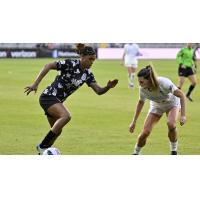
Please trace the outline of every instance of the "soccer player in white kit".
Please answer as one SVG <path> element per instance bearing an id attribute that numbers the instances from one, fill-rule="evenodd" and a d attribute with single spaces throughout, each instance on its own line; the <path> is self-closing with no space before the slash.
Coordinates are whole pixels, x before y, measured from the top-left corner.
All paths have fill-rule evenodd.
<path id="1" fill-rule="evenodd" d="M 134 84 L 134 77 L 136 70 L 138 66 L 138 56 L 142 55 L 139 50 L 139 46 L 137 44 L 127 43 L 129 44 L 125 44 L 124 49 L 123 57 L 122 58 L 122 62 L 127 69 L 128 71 L 128 84 L 129 88 L 133 88 Z"/>
<path id="2" fill-rule="evenodd" d="M 129 131 L 133 134 L 136 124 L 137 120 L 139 116 L 144 105 L 146 99 L 150 99 L 150 108 L 145 121 L 143 129 L 139 135 L 137 142 L 135 146 L 133 154 L 135 155 L 139 155 L 142 147 L 145 147 L 146 141 L 152 130 L 154 125 L 158 122 L 165 112 L 167 116 L 168 136 L 170 143 L 171 151 L 171 155 L 177 155 L 177 147 L 178 143 L 177 136 L 176 123 L 178 116 L 179 110 L 181 114 L 180 119 L 180 126 L 184 125 L 186 121 L 185 110 L 185 106 L 186 98 L 183 92 L 176 87 L 172 81 L 167 78 L 163 77 L 156 77 L 153 67 L 150 65 L 139 71 L 137 75 L 140 87 L 139 91 L 140 93 L 139 99 L 133 119 L 129 127 Z"/>

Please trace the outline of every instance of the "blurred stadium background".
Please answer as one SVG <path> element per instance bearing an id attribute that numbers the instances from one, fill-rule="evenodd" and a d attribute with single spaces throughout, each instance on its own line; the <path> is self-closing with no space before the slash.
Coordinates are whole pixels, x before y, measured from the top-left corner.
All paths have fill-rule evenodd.
<path id="1" fill-rule="evenodd" d="M 80 89 L 68 98 L 65 104 L 72 114 L 72 120 L 64 129 L 62 134 L 55 144 L 60 150 L 62 154 L 71 155 L 130 155 L 138 135 L 142 127 L 149 105 L 147 101 L 138 121 L 134 136 L 129 134 L 128 129 L 138 98 L 138 85 L 132 90 L 127 88 L 127 70 L 120 64 L 122 56 L 124 43 L 92 43 L 87 45 L 93 46 L 96 49 L 98 57 L 92 69 L 99 84 L 104 86 L 109 79 L 119 78 L 119 85 L 105 95 L 99 97 L 85 85 Z M 0 139 L 0 154 L 7 155 L 32 155 L 36 154 L 35 145 L 39 143 L 49 129 L 48 123 L 38 102 L 39 95 L 54 79 L 57 73 L 56 71 L 52 71 L 44 78 L 39 87 L 36 95 L 32 94 L 27 97 L 24 93 L 24 87 L 32 83 L 43 66 L 47 63 L 60 59 L 77 57 L 75 50 L 76 43 L 64 43 L 60 44 L 54 43 L 0 43 Z M 155 66 L 156 70 L 159 75 L 169 77 L 175 84 L 177 81 L 177 64 L 175 60 L 177 51 L 186 44 L 184 43 L 138 43 L 144 56 L 139 58 L 139 69 L 151 61 Z M 187 115 L 188 123 L 183 127 L 177 126 L 179 133 L 179 153 L 182 155 L 200 155 L 200 149 L 199 123 L 200 101 L 199 84 L 198 84 L 194 92 L 193 97 L 195 101 L 187 103 Z M 161 121 L 155 128 L 142 154 L 149 155 L 169 155 L 169 144 L 167 136 L 167 129 L 165 115 Z M 189 86 L 189 82 L 187 80 L 182 91 L 186 91 Z M 199 83 L 199 76 L 197 72 L 197 78 Z"/>
<path id="2" fill-rule="evenodd" d="M 75 43 L 23 43 L 0 43 L 0 58 L 18 58 L 22 57 L 27 58 L 34 58 L 51 57 L 55 58 L 60 57 L 76 57 L 78 56 L 75 51 L 76 45 Z M 150 50 L 155 49 L 178 49 L 184 46 L 184 43 L 138 43 L 141 49 L 147 49 L 149 48 Z M 100 58 L 99 55 L 99 49 L 112 49 L 123 48 L 124 44 L 125 43 L 91 43 L 87 45 L 93 46 L 96 49 L 98 57 Z"/>

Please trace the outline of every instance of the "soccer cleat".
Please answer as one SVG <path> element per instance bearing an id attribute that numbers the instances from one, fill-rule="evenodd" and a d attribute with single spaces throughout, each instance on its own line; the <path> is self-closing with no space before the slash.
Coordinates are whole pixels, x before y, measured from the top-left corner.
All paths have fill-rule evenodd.
<path id="1" fill-rule="evenodd" d="M 39 143 L 36 147 L 37 151 L 38 151 L 38 155 L 42 155 L 43 153 L 47 148 L 41 148 Z"/>
<path id="2" fill-rule="evenodd" d="M 134 87 L 134 83 L 133 85 L 132 83 L 128 85 L 128 89 L 129 88 L 133 89 Z"/>
<path id="3" fill-rule="evenodd" d="M 193 99 L 189 96 L 188 95 L 186 96 L 189 101 L 193 102 Z"/>
<path id="4" fill-rule="evenodd" d="M 134 152 L 130 155 L 140 155 L 140 153 Z"/>
<path id="5" fill-rule="evenodd" d="M 177 155 L 177 151 L 171 151 L 171 155 Z"/>

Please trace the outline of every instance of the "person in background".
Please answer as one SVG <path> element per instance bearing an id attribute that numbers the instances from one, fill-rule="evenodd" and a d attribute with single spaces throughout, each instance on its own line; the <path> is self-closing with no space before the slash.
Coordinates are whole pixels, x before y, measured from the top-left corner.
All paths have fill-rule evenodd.
<path id="1" fill-rule="evenodd" d="M 124 45 L 124 52 L 122 58 L 122 64 L 127 68 L 128 74 L 128 86 L 129 88 L 133 88 L 134 86 L 134 78 L 138 65 L 138 56 L 140 56 L 142 55 L 139 49 L 139 48 L 138 44 L 133 43 L 129 43 Z"/>
<path id="2" fill-rule="evenodd" d="M 186 94 L 187 99 L 192 102 L 193 100 L 191 96 L 191 94 L 195 87 L 197 83 L 197 81 L 195 73 L 196 69 L 195 70 L 194 54 L 195 54 L 192 43 L 187 43 L 187 46 L 183 48 L 177 53 L 176 60 L 177 61 L 179 65 L 178 72 L 179 79 L 178 80 L 178 88 L 181 89 L 184 83 L 186 77 L 187 78 L 188 78 L 191 83 Z"/>
<path id="3" fill-rule="evenodd" d="M 185 110 L 185 96 L 182 91 L 175 86 L 170 79 L 163 77 L 157 77 L 152 65 L 148 65 L 139 71 L 137 75 L 138 77 L 138 81 L 140 86 L 139 91 L 139 100 L 137 104 L 133 119 L 129 127 L 130 134 L 134 132 L 138 118 L 140 114 L 145 103 L 145 100 L 148 99 L 150 100 L 150 108 L 145 120 L 143 128 L 140 134 L 139 134 L 137 142 L 134 149 L 133 155 L 140 155 L 141 149 L 145 146 L 147 139 L 151 133 L 153 128 L 156 123 L 158 123 L 164 113 L 166 113 L 167 117 L 168 135 L 169 140 L 170 144 L 171 155 L 177 155 L 177 151 L 178 141 L 176 125 L 179 110 L 181 114 L 180 119 L 180 126 L 184 125 L 186 121 Z M 181 104 L 181 109 L 179 108 Z"/>
<path id="4" fill-rule="evenodd" d="M 90 69 L 92 66 L 96 58 L 95 50 L 91 47 L 83 44 L 77 44 L 77 51 L 80 55 L 80 59 L 68 59 L 47 64 L 43 68 L 32 85 L 25 87 L 25 93 L 29 94 L 29 93 L 34 91 L 36 92 L 40 83 L 50 70 L 57 70 L 58 74 L 52 84 L 45 89 L 42 93 L 39 99 L 40 104 L 44 111 L 46 115 L 51 128 L 40 144 L 36 147 L 39 154 L 43 154 L 44 150 L 52 146 L 58 137 L 61 133 L 65 125 L 68 124 L 71 119 L 71 115 L 69 111 L 62 103 L 74 92 L 78 89 L 85 83 L 98 95 L 102 95 L 109 91 L 109 90 L 117 85 L 118 81 L 117 79 L 111 81 L 109 80 L 106 86 L 102 87 L 97 83 L 93 74 Z"/>
<path id="5" fill-rule="evenodd" d="M 198 68 L 197 63 L 198 65 L 197 52 L 200 56 L 199 50 L 200 48 L 200 44 L 199 43 L 195 43 L 197 44 L 194 44 L 193 49 L 194 47 L 193 61 L 194 61 L 195 69 L 195 74 L 197 71 L 197 66 Z"/>

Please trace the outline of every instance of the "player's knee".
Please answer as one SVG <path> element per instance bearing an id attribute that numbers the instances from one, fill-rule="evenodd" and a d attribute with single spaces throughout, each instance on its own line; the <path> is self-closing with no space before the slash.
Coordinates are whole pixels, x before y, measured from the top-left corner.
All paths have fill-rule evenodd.
<path id="1" fill-rule="evenodd" d="M 150 130 L 146 129 L 145 128 L 140 136 L 140 138 L 145 140 L 150 134 Z"/>
<path id="2" fill-rule="evenodd" d="M 192 84 L 193 87 L 195 87 L 197 83 L 195 80 Z"/>
<path id="3" fill-rule="evenodd" d="M 67 124 L 71 119 L 72 118 L 70 113 L 64 113 L 61 117 L 64 124 Z"/>
<path id="4" fill-rule="evenodd" d="M 176 124 L 177 123 L 168 121 L 167 124 L 169 131 L 174 131 L 176 128 Z"/>
<path id="5" fill-rule="evenodd" d="M 174 122 L 169 121 L 168 123 L 167 121 L 167 125 L 169 129 L 174 129 L 172 128 L 176 127 L 176 123 Z"/>

